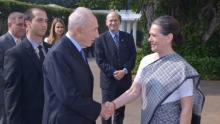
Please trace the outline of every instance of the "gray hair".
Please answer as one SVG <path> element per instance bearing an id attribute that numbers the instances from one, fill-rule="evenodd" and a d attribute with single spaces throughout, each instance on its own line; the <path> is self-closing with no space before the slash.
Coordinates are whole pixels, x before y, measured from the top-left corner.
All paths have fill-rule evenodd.
<path id="1" fill-rule="evenodd" d="M 12 24 L 16 23 L 16 19 L 22 19 L 23 18 L 24 20 L 24 14 L 20 12 L 13 12 L 9 14 L 7 21 L 8 25 L 10 23 L 14 23 Z"/>
<path id="2" fill-rule="evenodd" d="M 72 30 L 76 27 L 74 26 L 77 25 L 81 27 L 85 27 L 88 23 L 89 21 L 89 17 L 94 14 L 92 12 L 90 9 L 83 7 L 79 7 L 75 9 L 71 14 L 68 19 L 68 30 Z"/>
<path id="3" fill-rule="evenodd" d="M 166 15 L 165 16 L 161 16 L 155 19 L 152 23 L 153 24 L 157 25 L 161 27 L 161 33 L 164 35 L 169 35 L 167 34 L 172 33 L 173 35 L 173 40 L 175 44 L 176 42 L 176 45 L 181 45 L 183 42 L 183 37 L 180 30 L 180 26 L 179 22 L 172 16 Z"/>

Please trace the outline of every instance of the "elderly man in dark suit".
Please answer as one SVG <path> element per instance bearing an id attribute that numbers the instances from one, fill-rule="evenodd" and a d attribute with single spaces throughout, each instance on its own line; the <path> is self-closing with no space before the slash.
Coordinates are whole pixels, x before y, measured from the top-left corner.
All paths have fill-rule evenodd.
<path id="1" fill-rule="evenodd" d="M 93 15 L 92 11 L 88 9 L 83 7 L 79 7 L 69 16 L 68 25 L 68 31 L 61 39 L 49 52 L 46 58 L 43 66 L 44 82 L 45 99 L 43 120 L 43 124 L 95 124 L 95 121 L 99 115 L 105 116 L 106 112 L 108 115 L 107 107 L 93 100 L 93 76 L 84 53 L 83 48 L 90 47 L 98 35 L 98 26 L 96 17 Z"/>
<path id="2" fill-rule="evenodd" d="M 4 34 L 0 37 L 0 124 L 6 124 L 4 108 L 4 104 L 3 87 L 3 79 L 2 74 L 3 70 L 4 56 L 5 52 L 10 48 L 16 45 L 21 39 L 24 35 L 25 33 L 24 18 L 24 14 L 20 12 L 13 12 L 9 14 L 7 21 L 8 28 L 8 32 Z"/>
<path id="3" fill-rule="evenodd" d="M 17 45 L 6 52 L 5 57 L 4 65 L 3 76 L 5 80 L 5 87 L 4 91 L 6 112 L 7 124 L 41 124 L 42 120 L 43 106 L 44 102 L 43 83 L 42 65 L 44 57 L 48 50 L 49 45 L 43 42 L 43 38 L 47 30 L 47 24 L 48 20 L 46 12 L 42 9 L 38 8 L 30 8 L 25 13 L 25 20 L 27 31 L 26 37 Z"/>
<path id="4" fill-rule="evenodd" d="M 119 32 L 120 19 L 120 15 L 119 15 L 115 12 L 111 12 L 107 15 L 106 20 L 106 24 L 109 30 L 109 31 L 106 32 L 100 35 L 100 37 L 96 40 L 95 47 L 96 59 L 97 63 L 101 70 L 100 73 L 100 83 L 102 91 L 102 99 L 103 103 L 107 101 L 111 101 L 118 97 L 119 96 L 128 89 L 131 85 L 132 80 L 132 76 L 131 72 L 135 65 L 136 55 L 136 51 L 133 38 L 130 34 L 120 31 Z M 124 116 L 125 106 L 123 106 L 115 111 L 114 118 L 114 124 L 122 124 L 123 122 Z M 111 124 L 112 122 L 111 118 L 107 120 L 102 119 L 102 124 Z"/>

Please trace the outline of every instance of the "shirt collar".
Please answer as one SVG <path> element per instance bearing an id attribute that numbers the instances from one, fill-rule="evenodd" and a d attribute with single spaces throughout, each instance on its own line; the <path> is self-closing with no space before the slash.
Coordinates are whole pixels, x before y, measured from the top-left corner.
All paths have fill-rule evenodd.
<path id="1" fill-rule="evenodd" d="M 34 49 L 35 51 L 39 45 L 42 45 L 43 48 L 43 42 L 40 44 L 39 44 L 36 42 L 27 37 L 27 38 L 30 42 L 32 46 Z"/>
<path id="2" fill-rule="evenodd" d="M 113 39 L 116 34 L 119 36 L 119 31 L 117 32 L 113 32 L 109 31 L 111 36 L 112 36 Z"/>
<path id="3" fill-rule="evenodd" d="M 71 43 L 72 42 L 79 52 L 82 50 L 81 46 L 79 44 L 74 38 L 70 36 L 68 32 L 66 33 L 66 37 L 70 39 Z"/>

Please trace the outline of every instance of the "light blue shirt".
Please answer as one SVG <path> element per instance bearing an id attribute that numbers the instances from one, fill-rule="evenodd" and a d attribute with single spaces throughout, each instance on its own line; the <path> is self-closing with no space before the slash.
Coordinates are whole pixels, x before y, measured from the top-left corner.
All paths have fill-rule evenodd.
<path id="1" fill-rule="evenodd" d="M 67 33 L 66 34 L 67 38 L 69 38 L 71 42 L 72 42 L 79 52 L 82 50 L 82 49 L 78 42 L 72 37 Z"/>
<path id="2" fill-rule="evenodd" d="M 119 32 L 113 32 L 109 31 L 111 36 L 115 43 L 116 42 L 118 42 L 114 40 L 116 39 L 114 38 L 117 33 L 119 39 Z"/>
<path id="3" fill-rule="evenodd" d="M 44 47 L 43 42 L 40 44 L 37 43 L 39 42 L 33 41 L 29 38 L 27 36 L 27 38 L 30 42 L 35 51 L 35 52 L 39 57 L 39 53 L 38 46 L 41 45 L 43 49 L 42 50 L 45 57 L 46 53 Z"/>

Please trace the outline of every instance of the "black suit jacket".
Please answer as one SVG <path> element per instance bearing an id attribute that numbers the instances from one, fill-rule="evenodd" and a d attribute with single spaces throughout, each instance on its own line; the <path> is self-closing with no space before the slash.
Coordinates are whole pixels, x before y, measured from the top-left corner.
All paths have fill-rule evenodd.
<path id="1" fill-rule="evenodd" d="M 35 52 L 30 42 L 25 38 L 21 43 L 12 48 L 7 51 L 5 55 L 4 68 L 3 74 L 5 81 L 5 86 L 4 93 L 5 99 L 6 115 L 8 124 L 40 124 L 42 121 L 43 106 L 44 102 L 43 83 L 42 65 Z M 49 46 L 48 44 L 44 43 L 45 52 Z"/>
<path id="2" fill-rule="evenodd" d="M 87 63 L 86 64 L 81 55 L 73 43 L 65 36 L 50 50 L 44 62 L 43 68 L 44 80 L 45 102 L 43 120 L 43 124 L 94 124 L 101 111 L 101 105 L 93 100 L 93 76 Z"/>
<path id="3" fill-rule="evenodd" d="M 3 81 L 4 83 L 2 72 L 3 74 L 3 70 L 4 56 L 5 52 L 10 48 L 16 45 L 16 44 L 12 36 L 7 32 L 8 33 L 6 33 L 0 37 L 0 123 L 2 122 L 4 124 L 6 123 L 5 117 L 4 104 L 4 97 L 3 92 L 4 86 L 3 83 L 4 85 Z"/>
<path id="4" fill-rule="evenodd" d="M 131 72 L 135 65 L 136 55 L 136 51 L 133 38 L 130 34 L 120 31 L 119 34 L 119 50 L 117 50 L 117 48 L 110 33 L 111 32 L 106 32 L 100 35 L 100 36 L 96 41 L 95 45 L 96 61 L 101 70 L 100 75 L 100 80 L 101 88 L 104 89 L 110 89 L 117 88 L 128 89 L 130 86 L 132 81 L 131 76 Z M 128 70 L 128 74 L 124 75 L 126 76 L 119 81 L 118 81 L 114 79 L 113 74 L 114 70 L 122 69 L 125 68 Z"/>

